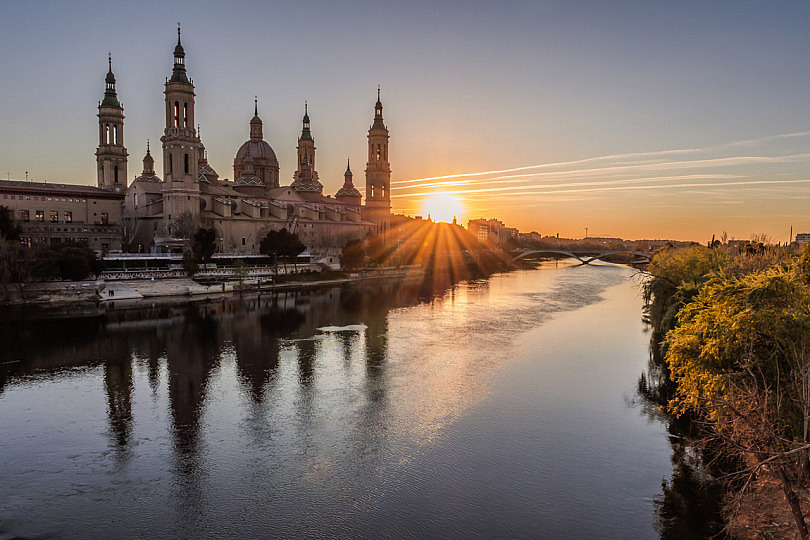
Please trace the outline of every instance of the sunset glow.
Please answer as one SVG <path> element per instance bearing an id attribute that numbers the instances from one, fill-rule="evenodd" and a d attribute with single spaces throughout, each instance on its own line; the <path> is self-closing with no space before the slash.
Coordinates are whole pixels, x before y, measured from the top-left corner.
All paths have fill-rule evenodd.
<path id="1" fill-rule="evenodd" d="M 437 222 L 444 222 L 451 223 L 455 217 L 460 221 L 464 211 L 461 201 L 456 197 L 448 193 L 439 193 L 425 198 L 422 204 L 422 213 L 425 218 L 429 217 Z"/>

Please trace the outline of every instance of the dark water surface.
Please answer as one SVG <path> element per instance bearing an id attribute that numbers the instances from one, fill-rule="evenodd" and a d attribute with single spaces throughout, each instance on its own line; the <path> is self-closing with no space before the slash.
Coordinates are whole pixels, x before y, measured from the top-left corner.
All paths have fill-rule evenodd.
<path id="1" fill-rule="evenodd" d="M 640 291 L 628 268 L 604 265 L 547 267 L 458 284 L 403 282 L 302 293 L 217 299 L 179 306 L 164 304 L 114 308 L 98 318 L 2 326 L 0 338 L 0 537 L 174 537 L 197 538 L 238 537 L 657 538 L 655 501 L 672 470 L 666 426 L 648 418 L 635 403 L 636 380 L 648 362 L 648 337 L 642 332 Z"/>

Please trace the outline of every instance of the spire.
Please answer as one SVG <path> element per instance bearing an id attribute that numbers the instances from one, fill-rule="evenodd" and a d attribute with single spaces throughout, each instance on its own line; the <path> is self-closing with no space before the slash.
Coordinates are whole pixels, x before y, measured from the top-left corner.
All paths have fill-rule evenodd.
<path id="1" fill-rule="evenodd" d="M 347 160 L 347 168 L 345 174 L 344 172 L 344 176 L 350 176 L 352 175 L 352 171 L 350 169 L 350 161 L 348 157 Z"/>
<path id="2" fill-rule="evenodd" d="M 313 140 L 310 129 L 310 120 L 308 114 L 308 104 L 305 100 L 305 113 L 303 117 L 303 125 L 301 137 L 300 136 L 299 141 L 304 140 L 309 141 Z"/>
<path id="3" fill-rule="evenodd" d="M 380 87 L 378 84 L 378 92 L 377 101 L 375 105 L 375 115 L 373 124 L 371 129 L 385 129 L 385 126 L 383 122 L 383 114 L 382 116 L 383 106 L 380 97 Z"/>
<path id="4" fill-rule="evenodd" d="M 262 121 L 258 115 L 257 96 L 254 96 L 254 117 L 250 121 L 250 139 L 263 139 L 263 125 Z"/>
<path id="5" fill-rule="evenodd" d="M 145 176 L 154 175 L 154 160 L 151 155 L 150 150 L 149 140 L 147 140 L 147 150 L 146 154 L 143 159 L 143 175 Z"/>
<path id="6" fill-rule="evenodd" d="M 186 72 L 185 61 L 185 52 L 180 40 L 180 23 L 178 23 L 178 39 L 177 44 L 174 50 L 174 65 L 170 82 L 178 82 L 189 83 Z"/>
<path id="7" fill-rule="evenodd" d="M 112 71 L 111 64 L 111 54 L 108 52 L 108 72 L 105 78 L 106 87 L 105 88 L 105 94 L 101 105 L 120 108 L 121 106 L 117 98 L 115 86 L 115 77 Z"/>

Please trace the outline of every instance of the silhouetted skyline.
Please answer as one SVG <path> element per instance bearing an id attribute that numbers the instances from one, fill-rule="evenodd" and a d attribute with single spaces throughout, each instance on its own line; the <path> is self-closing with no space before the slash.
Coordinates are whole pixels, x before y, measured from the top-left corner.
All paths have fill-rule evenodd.
<path id="1" fill-rule="evenodd" d="M 799 2 L 685 2 L 620 2 L 409 3 L 390 5 L 369 2 L 286 4 L 240 2 L 217 5 L 144 3 L 4 4 L 2 43 L 0 176 L 85 184 L 95 185 L 96 107 L 103 94 L 109 52 L 126 118 L 125 142 L 130 154 L 130 182 L 150 139 L 156 144 L 163 127 L 163 79 L 170 73 L 177 21 L 182 23 L 189 73 L 197 86 L 197 118 L 213 167 L 231 179 L 234 153 L 245 139 L 256 94 L 266 136 L 278 153 L 282 181 L 289 182 L 296 167 L 295 148 L 305 99 L 318 145 L 321 180 L 331 193 L 342 185 L 346 158 L 364 164 L 368 111 L 381 84 L 391 136 L 392 211 L 419 215 L 424 194 L 446 191 L 463 200 L 465 219 L 495 216 L 522 230 L 579 237 L 588 226 L 591 235 L 702 239 L 723 230 L 739 238 L 763 231 L 784 242 L 792 224 L 796 233 L 810 231 L 810 120 L 807 22 L 810 6 Z"/>

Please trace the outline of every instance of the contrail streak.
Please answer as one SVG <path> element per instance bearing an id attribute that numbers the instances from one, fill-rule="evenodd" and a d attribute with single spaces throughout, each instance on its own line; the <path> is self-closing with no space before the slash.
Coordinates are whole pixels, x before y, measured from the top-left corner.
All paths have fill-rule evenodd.
<path id="1" fill-rule="evenodd" d="M 559 167 L 616 159 L 637 158 L 642 157 L 665 156 L 701 152 L 742 145 L 749 145 L 772 140 L 805 136 L 810 135 L 810 131 L 789 133 L 769 136 L 760 138 L 736 141 L 700 148 L 666 150 L 646 152 L 626 153 L 607 155 L 562 162 L 548 163 L 512 168 L 478 172 L 456 174 L 395 181 L 391 184 L 402 184 L 426 181 L 489 175 L 536 169 Z"/>
<path id="2" fill-rule="evenodd" d="M 549 187 L 559 187 L 557 186 L 521 186 L 509 188 L 488 188 L 473 190 L 460 190 L 443 192 L 453 195 L 465 195 L 516 190 L 523 189 L 527 191 L 515 191 L 506 195 L 511 196 L 557 194 L 593 192 L 623 191 L 632 190 L 651 190 L 698 187 L 715 187 L 736 186 L 810 183 L 810 179 L 801 179 L 797 180 L 757 180 L 733 182 L 709 183 L 690 183 L 659 185 L 625 186 L 616 186 L 573 189 L 558 189 L 543 191 Z M 400 195 L 396 197 L 415 197 L 433 195 L 433 191 L 414 194 Z"/>

